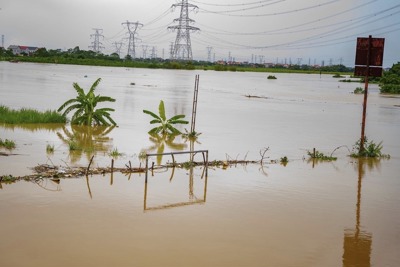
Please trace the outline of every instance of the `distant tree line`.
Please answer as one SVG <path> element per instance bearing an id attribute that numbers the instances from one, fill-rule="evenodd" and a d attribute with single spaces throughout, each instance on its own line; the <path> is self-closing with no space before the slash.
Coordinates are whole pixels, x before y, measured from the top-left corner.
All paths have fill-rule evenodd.
<path id="1" fill-rule="evenodd" d="M 78 46 L 64 51 L 59 49 L 55 50 L 43 48 L 39 48 L 36 52 L 31 55 L 22 54 L 18 56 L 13 54 L 11 50 L 0 48 L 0 60 L 15 60 L 29 62 L 67 64 L 86 65 L 111 66 L 137 67 L 144 68 L 184 69 L 191 70 L 196 69 L 200 69 L 222 71 L 256 71 L 265 72 L 269 71 L 282 72 L 295 72 L 318 73 L 351 73 L 354 69 L 345 66 L 341 64 L 337 65 L 323 66 L 324 67 L 302 64 L 304 65 L 286 65 L 278 64 L 266 67 L 266 64 L 220 62 L 196 61 L 176 61 L 168 59 L 156 58 L 133 58 L 129 55 L 122 58 L 116 53 L 108 55 L 88 50 L 81 50 Z"/>

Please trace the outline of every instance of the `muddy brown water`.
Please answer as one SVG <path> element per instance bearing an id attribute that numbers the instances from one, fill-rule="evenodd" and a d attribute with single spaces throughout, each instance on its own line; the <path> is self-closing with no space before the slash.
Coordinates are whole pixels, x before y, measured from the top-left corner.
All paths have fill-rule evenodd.
<path id="1" fill-rule="evenodd" d="M 373 141 L 383 141 L 383 152 L 391 155 L 390 160 L 358 161 L 347 157 L 349 150 L 359 137 L 362 97 L 351 93 L 359 84 L 340 83 L 329 75 L 275 74 L 278 80 L 267 80 L 265 73 L 231 73 L 207 71 L 179 71 L 29 64 L 0 62 L 0 104 L 15 108 L 28 107 L 44 110 L 58 108 L 66 99 L 74 97 L 72 81 L 87 89 L 96 78 L 103 77 L 97 93 L 116 97 L 114 118 L 119 124 L 118 128 L 93 130 L 60 125 L 0 125 L 0 138 L 14 140 L 18 147 L 9 153 L 17 155 L 0 158 L 0 174 L 26 175 L 31 173 L 30 167 L 45 163 L 63 168 L 87 165 L 96 147 L 94 166 L 110 166 L 109 151 L 115 148 L 124 154 L 116 159 L 116 165 L 122 167 L 130 161 L 135 167 L 141 163 L 137 155 L 142 151 L 169 151 L 189 149 L 189 143 L 179 137 L 173 140 L 151 140 L 146 132 L 150 129 L 148 116 L 142 113 L 143 109 L 156 110 L 161 99 L 165 102 L 168 117 L 181 112 L 190 118 L 195 74 L 200 74 L 199 102 L 196 126 L 201 134 L 194 149 L 209 149 L 210 159 L 260 159 L 260 150 L 269 146 L 268 160 L 286 156 L 290 159 L 286 167 L 278 163 L 240 165 L 227 168 L 210 168 L 206 178 L 202 168 L 176 169 L 171 180 L 171 169 L 158 171 L 150 176 L 146 187 L 143 174 L 124 175 L 120 173 L 56 180 L 45 179 L 34 182 L 21 181 L 12 184 L 1 183 L 0 196 L 0 252 L 0 266 L 399 266 L 400 236 L 400 141 L 400 120 L 399 97 L 379 95 L 377 86 L 371 84 L 367 122 L 367 134 Z M 346 146 L 334 151 L 339 160 L 332 162 L 314 162 L 307 160 L 307 151 L 314 147 L 328 155 L 338 146 Z M 73 135 L 80 136 L 80 144 L 89 149 L 70 153 L 66 140 Z M 55 154 L 46 154 L 46 144 L 55 145 Z M 264 98 L 248 98 L 244 95 L 256 95 Z M 164 156 L 163 162 L 172 160 Z M 178 160 L 187 161 L 182 155 Z"/>

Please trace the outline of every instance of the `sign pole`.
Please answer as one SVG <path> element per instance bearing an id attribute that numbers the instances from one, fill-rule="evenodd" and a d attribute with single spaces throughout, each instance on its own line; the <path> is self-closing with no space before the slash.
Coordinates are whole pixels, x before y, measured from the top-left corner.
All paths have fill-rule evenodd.
<path id="1" fill-rule="evenodd" d="M 359 153 L 360 155 L 364 151 L 365 133 L 366 110 L 367 108 L 368 88 L 368 83 L 370 63 L 371 48 L 372 42 L 372 37 L 373 36 L 369 35 L 368 44 L 367 60 L 366 71 L 365 80 L 364 99 L 363 106 L 361 134 L 360 144 Z"/>

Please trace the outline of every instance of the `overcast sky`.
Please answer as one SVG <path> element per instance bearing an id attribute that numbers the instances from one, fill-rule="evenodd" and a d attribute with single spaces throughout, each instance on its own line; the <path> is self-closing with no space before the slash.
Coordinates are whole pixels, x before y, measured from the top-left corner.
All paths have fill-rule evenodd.
<path id="1" fill-rule="evenodd" d="M 356 37 L 385 37 L 384 67 L 389 67 L 400 60 L 400 0 L 189 0 L 190 5 L 199 7 L 188 14 L 195 22 L 191 25 L 201 30 L 191 35 L 193 59 L 208 59 L 208 47 L 212 47 L 211 58 L 216 60 L 233 58 L 237 61 L 248 61 L 283 62 L 320 64 L 324 59 L 325 65 L 342 63 L 348 66 L 354 66 Z M 116 51 L 115 43 L 124 42 L 120 56 L 125 56 L 127 52 L 127 29 L 123 22 L 138 22 L 144 25 L 137 32 L 138 41 L 136 45 L 136 54 L 143 57 L 143 46 L 148 46 L 147 57 L 149 57 L 153 46 L 158 57 L 169 58 L 170 43 L 176 39 L 176 32 L 168 31 L 166 27 L 178 24 L 172 20 L 180 17 L 180 6 L 172 10 L 171 6 L 180 2 L 175 0 L 0 0 L 0 35 L 4 35 L 4 45 L 22 45 L 44 47 L 48 49 L 68 49 L 78 46 L 86 51 L 95 39 L 90 36 L 95 33 L 95 29 L 102 29 L 101 43 L 105 47 L 102 52 L 108 54 Z"/>

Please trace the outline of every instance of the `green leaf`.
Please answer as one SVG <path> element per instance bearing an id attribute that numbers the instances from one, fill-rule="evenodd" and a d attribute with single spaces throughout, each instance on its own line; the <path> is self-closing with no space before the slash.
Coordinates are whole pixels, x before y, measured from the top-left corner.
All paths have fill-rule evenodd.
<path id="1" fill-rule="evenodd" d="M 147 110 L 143 110 L 143 113 L 147 114 L 155 118 L 155 119 L 159 119 L 161 122 L 161 118 L 159 116 L 152 112 Z"/>
<path id="2" fill-rule="evenodd" d="M 150 121 L 150 124 L 160 123 L 162 122 L 158 119 L 153 119 L 155 120 Z"/>
<path id="3" fill-rule="evenodd" d="M 180 119 L 185 117 L 186 116 L 182 114 L 180 115 L 176 115 L 169 119 L 168 121 L 171 121 Z"/>
<path id="4" fill-rule="evenodd" d="M 171 121 L 170 124 L 188 124 L 188 121 L 180 120 L 174 120 L 176 121 Z"/>
<path id="5" fill-rule="evenodd" d="M 164 103 L 161 99 L 159 106 L 159 114 L 162 120 L 165 121 L 166 119 L 165 110 Z"/>

